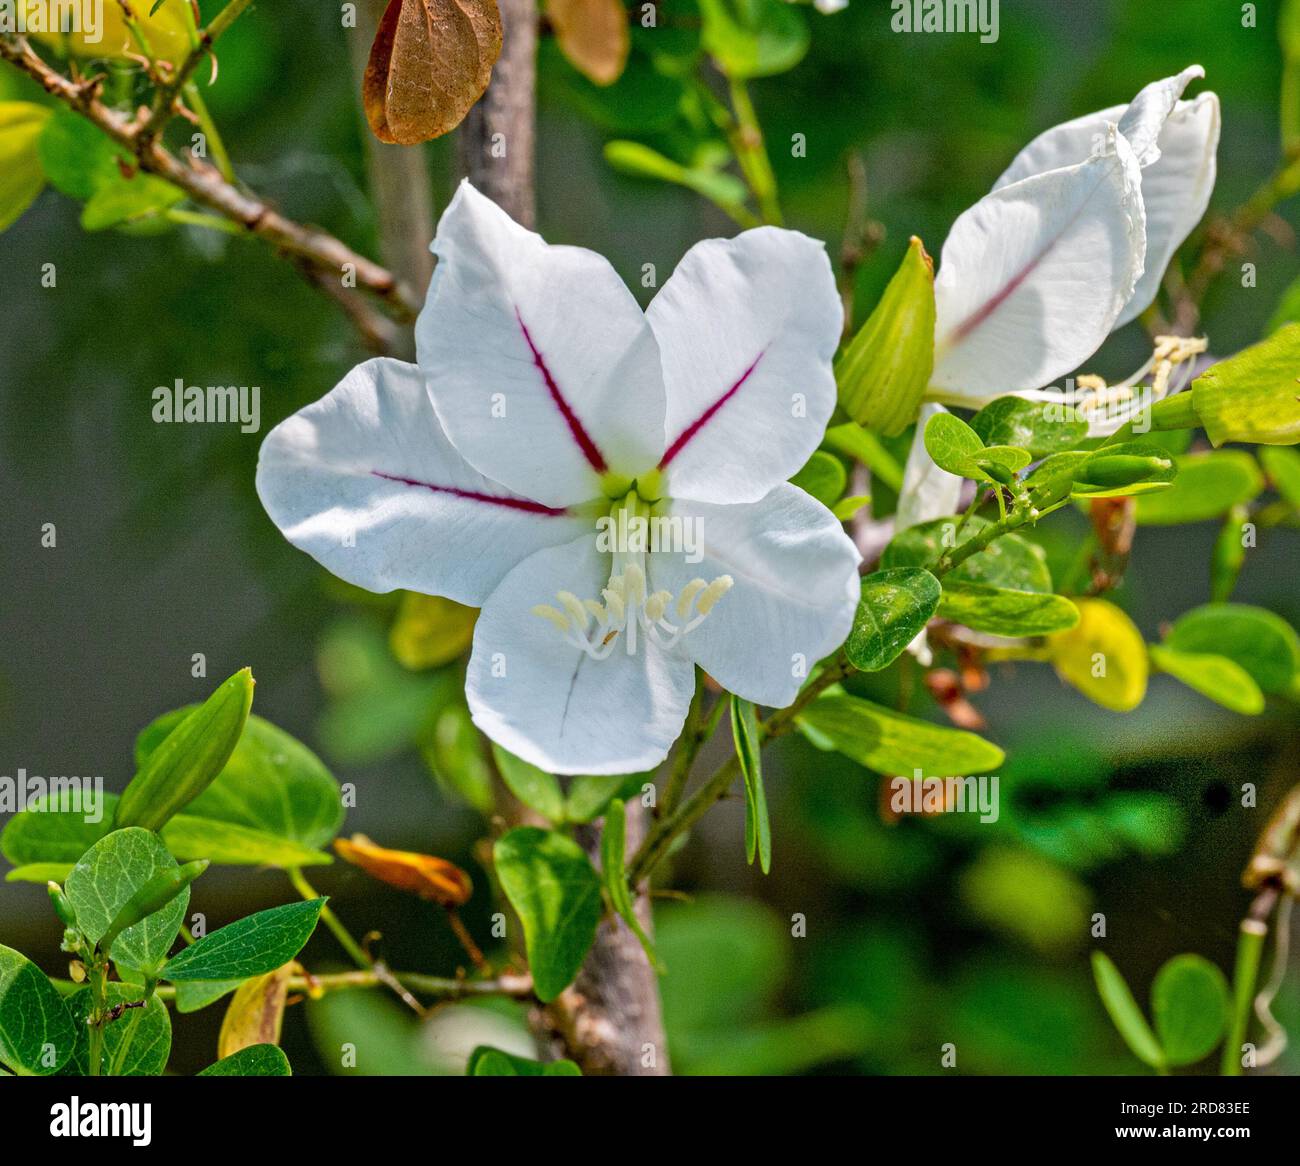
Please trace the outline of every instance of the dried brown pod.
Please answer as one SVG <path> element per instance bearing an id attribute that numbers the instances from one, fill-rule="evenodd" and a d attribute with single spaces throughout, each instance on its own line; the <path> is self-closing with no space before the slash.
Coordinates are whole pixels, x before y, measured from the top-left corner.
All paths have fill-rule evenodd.
<path id="1" fill-rule="evenodd" d="M 502 45 L 502 26 L 496 0 L 390 0 L 378 27 L 362 82 L 363 104 L 369 124 L 378 138 L 385 142 L 410 145 L 436 138 L 455 128 L 486 89 Z"/>
<path id="2" fill-rule="evenodd" d="M 606 86 L 615 82 L 623 74 L 630 48 L 628 14 L 621 0 L 546 0 L 546 14 L 554 30 L 560 50 L 573 67 L 597 85 Z"/>

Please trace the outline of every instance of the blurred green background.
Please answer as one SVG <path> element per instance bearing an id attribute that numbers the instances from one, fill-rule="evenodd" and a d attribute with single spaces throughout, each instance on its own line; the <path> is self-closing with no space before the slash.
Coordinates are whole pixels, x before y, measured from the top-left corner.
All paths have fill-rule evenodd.
<path id="1" fill-rule="evenodd" d="M 196 699 L 246 663 L 257 677 L 256 711 L 304 739 L 359 793 L 344 830 L 453 859 L 484 880 L 471 852 L 483 821 L 433 779 L 427 757 L 453 677 L 403 669 L 386 647 L 396 599 L 348 592 L 279 536 L 252 488 L 259 440 L 276 422 L 325 392 L 364 354 L 342 315 L 262 245 L 188 227 L 149 237 L 81 231 L 76 203 L 49 190 L 0 241 L 0 773 L 101 774 L 114 791 L 129 780 L 133 735 L 157 714 Z M 956 1042 L 960 1073 L 1137 1072 L 1096 998 L 1088 966 L 1088 916 L 1105 913 L 1105 946 L 1143 1001 L 1155 968 L 1179 951 L 1197 951 L 1230 971 L 1237 922 L 1248 900 L 1238 878 L 1267 812 L 1300 773 L 1295 707 L 1239 719 L 1160 676 L 1139 711 L 1119 716 L 1088 704 L 1041 665 L 1000 669 L 977 702 L 1007 757 L 1000 821 L 882 821 L 876 780 L 842 759 L 787 739 L 768 761 L 776 853 L 770 877 L 744 864 L 740 802 L 710 814 L 674 862 L 674 884 L 694 897 L 657 908 L 671 1050 L 679 1071 L 936 1073 L 942 1043 Z M 1001 0 L 1000 37 L 892 34 L 887 0 L 853 0 L 845 13 L 808 16 L 813 46 L 796 70 L 752 85 L 790 224 L 837 247 L 848 209 L 847 158 L 860 156 L 883 240 L 858 273 L 859 315 L 868 310 L 915 233 L 936 257 L 950 221 L 985 191 L 1023 143 L 1057 121 L 1129 99 L 1144 83 L 1199 61 L 1224 105 L 1215 212 L 1237 207 L 1277 165 L 1279 63 L 1275 3 L 1262 0 L 1257 29 L 1244 28 L 1235 1 Z M 357 92 L 337 8 L 262 0 L 227 36 L 209 102 L 242 177 L 298 220 L 317 222 L 372 255 L 375 248 Z M 601 146 L 651 117 L 666 96 L 636 68 L 603 94 L 577 77 L 547 42 L 541 54 L 538 227 L 550 239 L 604 252 L 643 300 L 642 264 L 666 274 L 693 241 L 735 229 L 692 193 L 613 174 Z M 288 1014 L 284 1044 L 297 1072 L 328 1071 L 338 1039 L 358 1022 L 388 1034 L 386 1060 L 361 1071 L 428 1069 L 436 1050 L 491 1022 L 504 1046 L 521 1032 L 516 1009 L 445 1009 L 424 1035 L 385 996 L 346 993 Z M 1151 640 L 1162 623 L 1207 600 L 1214 524 L 1142 529 L 1119 601 Z M 376 927 L 393 966 L 447 972 L 458 954 L 435 912 L 335 865 L 315 880 L 356 934 Z M 1230 352 L 1256 339 L 1300 265 L 1282 226 L 1257 251 L 1257 287 L 1222 280 L 1203 320 L 1214 352 Z M 150 392 L 179 378 L 192 385 L 260 384 L 263 430 L 154 424 Z M 1264 605 L 1300 623 L 1295 532 L 1270 532 L 1249 556 L 1235 599 Z M 0 937 L 58 973 L 57 930 L 40 887 L 0 883 Z M 216 923 L 294 896 L 279 873 L 214 869 L 195 890 L 194 905 Z M 180 1020 L 173 1066 L 191 1072 L 211 1061 L 220 1008 Z M 1119 376 L 1150 351 L 1136 324 L 1109 342 L 1094 371 Z M 453 144 L 445 139 L 429 147 L 429 176 L 439 210 L 452 190 Z M 1082 517 L 1063 512 L 1043 535 L 1064 556 L 1084 532 Z M 34 87 L 0 67 L 0 99 L 39 99 Z M 312 968 L 342 960 L 324 931 L 304 955 Z M 1276 1008 L 1282 1022 L 1300 1026 L 1300 996 L 1291 980 Z M 481 936 L 491 907 L 480 892 L 465 915 Z M 1240 808 L 1241 783 L 1257 784 L 1260 809 Z M 807 135 L 806 158 L 782 148 L 795 132 Z M 41 524 L 57 525 L 57 548 L 40 547 Z M 39 286 L 44 263 L 57 265 L 57 288 Z M 1300 1053 L 1292 1049 L 1272 1071 L 1296 1072 Z M 207 679 L 191 677 L 192 654 L 206 655 Z"/>

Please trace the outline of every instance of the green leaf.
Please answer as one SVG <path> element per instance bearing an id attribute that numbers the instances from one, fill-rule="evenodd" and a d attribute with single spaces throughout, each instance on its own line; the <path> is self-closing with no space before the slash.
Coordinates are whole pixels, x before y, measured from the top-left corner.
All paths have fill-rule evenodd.
<path id="1" fill-rule="evenodd" d="M 494 743 L 492 749 L 498 770 L 505 784 L 519 800 L 553 823 L 562 823 L 565 819 L 565 796 L 556 777 L 524 761 Z"/>
<path id="2" fill-rule="evenodd" d="M 1251 675 L 1265 693 L 1285 695 L 1290 691 L 1300 663 L 1300 642 L 1293 628 L 1281 617 L 1266 609 L 1240 604 L 1217 603 L 1204 605 L 1186 613 L 1175 622 L 1164 642 L 1165 647 L 1181 653 L 1222 655 L 1232 660 Z"/>
<path id="3" fill-rule="evenodd" d="M 1100 951 L 1092 953 L 1093 974 L 1099 994 L 1106 1009 L 1117 1029 L 1133 1053 L 1146 1064 L 1154 1068 L 1161 1068 L 1165 1062 L 1162 1049 L 1139 1007 L 1122 975 L 1110 958 Z"/>
<path id="4" fill-rule="evenodd" d="M 1203 1059 L 1220 1043 L 1228 1022 L 1229 993 L 1226 979 L 1218 967 L 1199 955 L 1185 954 L 1174 957 L 1164 964 L 1157 974 L 1152 987 L 1152 1009 L 1157 1036 L 1164 1052 L 1164 1062 L 1171 1066 L 1187 1065 Z"/>
<path id="5" fill-rule="evenodd" d="M 703 22 L 702 45 L 726 75 L 740 79 L 773 75 L 785 72 L 798 64 L 807 51 L 811 39 L 804 16 L 784 0 L 699 0 Z"/>
<path id="6" fill-rule="evenodd" d="M 843 693 L 829 693 L 812 702 L 798 717 L 799 727 L 812 730 L 814 743 L 820 740 L 869 769 L 885 775 L 912 775 L 918 768 L 925 776 L 964 776 L 994 769 L 1001 765 L 1005 755 L 1001 749 L 973 733 L 933 724 Z"/>
<path id="7" fill-rule="evenodd" d="M 640 942 L 651 965 L 662 975 L 666 970 L 656 955 L 653 944 L 637 916 L 632 895 L 628 885 L 625 863 L 626 835 L 626 819 L 624 802 L 616 799 L 608 806 L 601 836 L 601 861 L 603 881 L 612 907 L 630 928 Z"/>
<path id="8" fill-rule="evenodd" d="M 842 498 L 832 507 L 832 512 L 836 518 L 842 522 L 846 522 L 853 518 L 862 508 L 870 505 L 873 497 L 869 494 L 864 495 L 853 495 Z"/>
<path id="9" fill-rule="evenodd" d="M 438 714 L 431 742 L 426 749 L 425 755 L 436 780 L 442 788 L 485 814 L 491 813 L 493 806 L 492 775 L 484 755 L 480 736 L 463 701 L 457 700 L 447 706 Z"/>
<path id="10" fill-rule="evenodd" d="M 1075 481 L 1072 493 L 1075 497 L 1094 498 L 1130 496 L 1165 490 L 1178 474 L 1177 466 L 1166 450 L 1152 441 L 1123 443 L 1102 447 L 1085 457 L 1073 470 Z"/>
<path id="11" fill-rule="evenodd" d="M 110 931 L 123 908 L 158 876 L 176 874 L 177 862 L 157 835 L 136 826 L 110 832 L 86 851 L 67 878 L 64 891 L 76 914 L 78 928 L 93 944 L 99 944 Z M 113 944 L 112 959 L 119 964 L 153 974 L 163 964 L 183 922 L 190 897 L 187 883 L 159 909 L 119 933 Z"/>
<path id="12" fill-rule="evenodd" d="M 124 931 L 160 912 L 183 892 L 210 864 L 205 860 L 197 860 L 179 867 L 162 871 L 155 875 L 130 898 L 118 912 L 100 941 L 101 951 L 114 956 L 116 939 Z"/>
<path id="13" fill-rule="evenodd" d="M 939 412 L 930 417 L 923 435 L 924 445 L 932 460 L 942 469 L 959 476 L 972 477 L 973 464 L 971 459 L 984 451 L 984 443 L 976 432 L 961 419 L 948 412 Z"/>
<path id="14" fill-rule="evenodd" d="M 843 493 L 847 482 L 847 473 L 840 459 L 824 451 L 814 451 L 807 463 L 790 479 L 790 483 L 803 490 L 828 508 L 832 508 Z"/>
<path id="15" fill-rule="evenodd" d="M 1136 506 L 1136 521 L 1145 525 L 1191 523 L 1219 517 L 1229 512 L 1234 506 L 1251 501 L 1263 490 L 1264 482 L 1259 467 L 1248 452 L 1233 449 L 1184 455 L 1175 459 L 1177 477 L 1167 489 L 1138 498 Z"/>
<path id="16" fill-rule="evenodd" d="M 1277 446 L 1265 446 L 1258 451 L 1258 457 L 1273 486 L 1282 498 L 1293 507 L 1300 508 L 1300 452 L 1290 448 Z"/>
<path id="17" fill-rule="evenodd" d="M 601 911 L 601 883 L 586 854 L 576 842 L 560 834 L 532 827 L 518 827 L 499 839 L 494 846 L 495 867 L 502 886 L 524 927 L 527 956 L 538 997 L 545 1003 L 555 998 L 573 980 L 593 942 Z"/>
<path id="18" fill-rule="evenodd" d="M 1074 603 L 1065 597 L 1048 593 L 1014 590 L 978 584 L 958 582 L 944 585 L 938 609 L 942 617 L 976 630 L 1002 636 L 1017 637 L 1044 635 L 1068 630 L 1078 624 L 1079 612 Z"/>
<path id="19" fill-rule="evenodd" d="M 919 238 L 912 237 L 903 260 L 871 314 L 837 360 L 835 368 L 839 404 L 854 421 L 888 436 L 897 436 L 916 419 L 920 402 L 933 370 L 935 315 L 932 261 Z"/>
<path id="20" fill-rule="evenodd" d="M 203 704 L 189 713 L 148 756 L 118 801 L 114 821 L 116 827 L 137 826 L 156 831 L 204 790 L 220 774 L 240 738 L 253 698 L 253 678 L 247 667 L 226 680 Z"/>
<path id="21" fill-rule="evenodd" d="M 602 814 L 612 799 L 617 797 L 625 801 L 641 796 L 644 786 L 654 780 L 651 771 L 626 775 L 578 775 L 571 780 L 566 801 L 565 818 L 568 822 L 581 823 L 590 822 Z"/>
<path id="22" fill-rule="evenodd" d="M 613 169 L 631 176 L 659 180 L 687 188 L 720 206 L 735 209 L 744 207 L 748 191 L 742 181 L 730 173 L 701 166 L 688 167 L 639 142 L 615 139 L 604 146 L 604 157 Z"/>
<path id="23" fill-rule="evenodd" d="M 284 869 L 295 867 L 330 864 L 333 860 L 330 855 L 287 839 L 223 821 L 180 814 L 171 819 L 160 833 L 162 838 L 177 859 L 205 858 L 216 864 L 269 866 Z"/>
<path id="24" fill-rule="evenodd" d="M 0 944 L 0 1060 L 7 1069 L 20 1075 L 48 1075 L 58 1072 L 72 1056 L 77 1033 L 74 1022 L 54 985 L 37 966 L 20 953 Z"/>
<path id="25" fill-rule="evenodd" d="M 125 1008 L 117 1019 L 107 1022 L 105 1029 L 100 1073 L 122 1076 L 157 1076 L 163 1073 L 170 1054 L 172 1035 L 170 1016 L 164 1003 L 155 995 L 141 1008 Z M 93 996 L 90 987 L 82 987 L 68 996 L 65 1003 L 77 1031 L 72 1058 L 67 1068 L 69 1074 L 88 1076 L 90 1069 L 88 1029 L 86 1022 L 92 1010 Z M 106 985 L 105 1004 L 109 1008 L 143 1000 L 143 990 L 139 985 L 111 982 Z M 129 1037 L 129 1046 L 124 1052 L 122 1047 Z"/>
<path id="26" fill-rule="evenodd" d="M 41 164 L 52 186 L 63 194 L 81 201 L 87 201 L 102 182 L 111 180 L 117 169 L 116 159 L 121 153 L 106 135 L 81 115 L 67 108 L 58 108 L 48 122 L 40 137 L 38 148 Z"/>
<path id="27" fill-rule="evenodd" d="M 487 1046 L 477 1046 L 469 1057 L 466 1070 L 466 1076 L 582 1076 L 581 1071 L 577 1064 L 569 1059 L 543 1063 Z"/>
<path id="28" fill-rule="evenodd" d="M 1088 423 L 1075 408 L 1057 402 L 1029 401 L 1008 395 L 996 399 L 978 411 L 971 420 L 970 427 L 987 446 L 1011 446 L 1026 450 L 1036 458 L 1075 447 L 1088 436 Z"/>
<path id="29" fill-rule="evenodd" d="M 5 230 L 24 213 L 44 187 L 46 176 L 39 159 L 39 141 L 52 113 L 47 107 L 27 102 L 0 102 L 0 231 Z"/>
<path id="30" fill-rule="evenodd" d="M 1158 668 L 1209 699 L 1232 711 L 1245 715 L 1258 715 L 1265 708 L 1265 697 L 1251 674 L 1230 658 L 1218 654 L 1181 652 L 1164 646 L 1152 645 L 1148 650 L 1152 662 Z"/>
<path id="31" fill-rule="evenodd" d="M 996 539 L 982 551 L 970 556 L 945 576 L 946 585 L 970 583 L 1021 591 L 1048 593 L 1052 591 L 1052 579 L 1043 548 L 1015 534 L 1008 534 Z M 992 523 L 977 516 L 970 517 L 963 526 L 960 517 L 950 516 L 909 527 L 894 538 L 882 554 L 881 566 L 887 568 L 932 566 L 945 551 L 958 546 L 986 530 Z"/>
<path id="32" fill-rule="evenodd" d="M 315 928 L 326 899 L 324 897 L 261 911 L 230 924 L 206 936 L 180 952 L 167 963 L 160 974 L 170 982 L 243 979 L 275 970 L 295 957 L 307 942 Z"/>
<path id="33" fill-rule="evenodd" d="M 1209 368 L 1193 381 L 1191 389 L 1193 407 L 1212 443 L 1217 447 L 1231 440 L 1270 445 L 1291 445 L 1300 440 L 1300 323 L 1287 324 L 1264 340 Z"/>
<path id="34" fill-rule="evenodd" d="M 109 833 L 117 797 L 105 793 L 100 821 L 89 822 L 67 793 L 59 795 L 57 808 L 45 809 L 47 799 L 41 799 L 11 820 L 0 836 L 0 853 L 17 866 L 50 862 L 71 865 L 91 846 Z M 330 856 L 292 841 L 228 823 L 178 814 L 164 826 L 160 837 L 179 861 L 205 858 L 217 864 L 246 865 L 267 865 L 283 868 L 331 863 Z"/>
<path id="35" fill-rule="evenodd" d="M 763 874 L 769 873 L 771 861 L 771 835 L 768 809 L 762 777 L 761 748 L 757 718 L 753 704 L 732 694 L 730 698 L 730 714 L 735 749 L 741 771 L 746 794 L 745 838 L 747 859 L 752 865 L 757 852 Z"/>
<path id="36" fill-rule="evenodd" d="M 178 1013 L 185 1014 L 197 1011 L 210 1005 L 236 989 L 245 982 L 244 978 L 222 981 L 195 981 L 176 984 L 175 1006 Z"/>
<path id="37" fill-rule="evenodd" d="M 172 184 L 149 174 L 137 171 L 128 178 L 119 172 L 114 176 L 106 178 L 99 183 L 83 209 L 80 221 L 83 229 L 92 232 L 125 225 L 154 217 L 183 199 L 184 193 Z"/>
<path id="38" fill-rule="evenodd" d="M 245 1047 L 200 1071 L 197 1076 L 291 1076 L 292 1072 L 288 1059 L 280 1048 L 273 1044 L 258 1044 Z"/>
<path id="39" fill-rule="evenodd" d="M 46 884 L 51 881 L 62 883 L 73 868 L 73 863 L 31 863 L 19 866 L 6 873 L 5 882 L 24 882 Z"/>
<path id="40" fill-rule="evenodd" d="M 892 663 L 924 628 L 937 609 L 941 592 L 939 581 L 925 568 L 905 567 L 878 571 L 862 579 L 860 599 L 853 627 L 845 646 L 846 654 L 853 665 L 861 671 L 878 671 Z"/>
<path id="41" fill-rule="evenodd" d="M 279 838 L 295 841 L 310 849 L 325 845 L 337 834 L 345 814 L 338 784 L 318 757 L 294 737 L 258 716 L 249 715 L 233 751 L 215 778 L 189 805 L 186 812 L 196 817 L 227 822 Z M 189 706 L 161 716 L 139 733 L 135 746 L 135 763 L 141 770 L 168 735 L 201 706 Z"/>

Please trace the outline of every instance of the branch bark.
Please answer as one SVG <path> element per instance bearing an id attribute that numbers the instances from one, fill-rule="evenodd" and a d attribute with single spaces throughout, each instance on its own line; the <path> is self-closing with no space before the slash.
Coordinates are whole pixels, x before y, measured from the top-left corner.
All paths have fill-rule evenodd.
<path id="1" fill-rule="evenodd" d="M 670 1071 L 656 976 L 635 936 L 618 917 L 601 922 L 594 945 L 573 985 L 544 1008 L 534 1009 L 533 1028 L 553 1056 L 574 1058 L 588 1075 L 667 1075 Z M 537 9 L 535 0 L 499 0 L 504 30 L 503 49 L 484 97 L 470 112 L 458 131 L 461 173 L 516 220 L 531 229 L 535 224 L 534 152 L 535 148 Z M 627 804 L 628 848 L 638 846 L 645 832 L 644 813 L 638 799 Z M 639 886 L 636 909 L 648 934 L 653 930 L 646 887 Z M 600 846 L 595 827 L 582 827 L 578 839 L 594 858 Z"/>
<path id="2" fill-rule="evenodd" d="M 216 169 L 192 157 L 186 163 L 165 148 L 155 135 L 143 132 L 150 122 L 137 123 L 100 101 L 98 78 L 79 83 L 54 70 L 21 38 L 8 35 L 0 37 L 0 56 L 36 80 L 53 97 L 88 120 L 134 157 L 140 169 L 175 185 L 194 202 L 243 228 L 300 266 L 308 268 L 319 283 L 328 279 L 336 299 L 353 301 L 354 319 L 370 310 L 356 293 L 361 289 L 376 298 L 402 323 L 415 318 L 420 300 L 389 270 L 360 254 L 329 233 L 286 218 L 264 200 L 226 181 Z M 355 278 L 355 288 L 344 283 L 344 275 Z M 380 325 L 373 325 L 376 338 L 385 331 Z"/>

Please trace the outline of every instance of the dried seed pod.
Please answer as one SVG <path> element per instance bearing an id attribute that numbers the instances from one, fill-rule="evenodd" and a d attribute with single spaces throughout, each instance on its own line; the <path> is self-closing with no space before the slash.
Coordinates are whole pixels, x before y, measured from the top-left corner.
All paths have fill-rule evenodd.
<path id="1" fill-rule="evenodd" d="M 381 141 L 408 145 L 430 140 L 454 129 L 485 90 L 502 45 L 502 26 L 496 0 L 390 0 L 381 20 L 363 78 L 362 95 L 366 116 L 373 131 Z"/>

